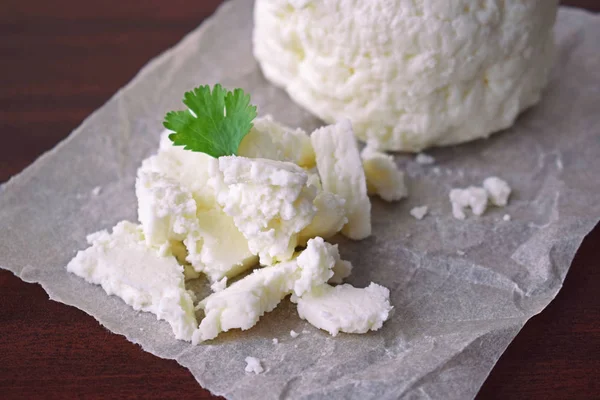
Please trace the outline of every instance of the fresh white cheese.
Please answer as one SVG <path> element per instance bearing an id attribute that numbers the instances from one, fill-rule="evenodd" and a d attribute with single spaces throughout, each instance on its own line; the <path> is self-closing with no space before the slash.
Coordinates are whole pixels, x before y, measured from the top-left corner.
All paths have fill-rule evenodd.
<path id="1" fill-rule="evenodd" d="M 293 338 L 297 338 L 299 335 L 299 333 L 298 333 L 293 330 L 290 331 L 290 336 Z"/>
<path id="2" fill-rule="evenodd" d="M 264 370 L 261 364 L 260 360 L 254 357 L 249 356 L 245 358 L 246 365 L 247 364 L 245 368 L 245 372 L 251 373 L 258 374 L 262 373 Z"/>
<path id="3" fill-rule="evenodd" d="M 511 193 L 511 189 L 507 182 L 497 177 L 489 177 L 484 180 L 483 185 L 484 188 L 487 192 L 491 203 L 497 206 L 502 207 L 507 205 L 509 197 Z"/>
<path id="4" fill-rule="evenodd" d="M 319 237 L 308 242 L 306 249 L 296 259 L 275 265 L 255 270 L 247 276 L 233 283 L 225 289 L 212 294 L 200 302 L 198 306 L 206 314 L 198 329 L 194 334 L 192 340 L 194 344 L 215 338 L 219 333 L 234 329 L 248 330 L 255 325 L 264 313 L 272 311 L 286 295 L 292 293 L 301 296 L 309 292 L 315 287 L 325 283 L 333 274 L 331 269 L 335 263 L 335 256 L 337 248 L 326 243 Z"/>
<path id="5" fill-rule="evenodd" d="M 503 221 L 509 222 L 510 220 L 511 222 L 511 215 L 507 214 L 506 213 L 503 217 Z"/>
<path id="6" fill-rule="evenodd" d="M 181 241 L 191 232 L 198 231 L 198 222 L 196 216 L 196 204 L 191 193 L 175 181 L 160 173 L 154 172 L 149 172 L 139 169 L 135 186 L 138 203 L 138 218 L 142 225 L 147 245 L 152 246 L 161 246 L 172 241 Z"/>
<path id="7" fill-rule="evenodd" d="M 227 277 L 225 277 L 220 280 L 215 282 L 211 285 L 211 290 L 214 292 L 219 292 L 223 290 L 227 287 Z"/>
<path id="8" fill-rule="evenodd" d="M 367 1 L 345 0 L 316 1 L 256 0 L 254 14 L 253 52 L 266 78 L 286 90 L 294 101 L 329 123 L 345 117 L 351 117 L 359 139 L 376 141 L 378 148 L 390 150 L 419 151 L 429 146 L 453 144 L 483 137 L 512 125 L 519 112 L 538 102 L 551 70 L 554 51 L 553 27 L 559 0 L 489 0 L 476 2 L 472 0 L 371 0 Z"/>
<path id="9" fill-rule="evenodd" d="M 338 256 L 332 269 L 334 275 L 329 279 L 328 283 L 333 284 L 341 284 L 345 278 L 349 277 L 352 271 L 353 267 L 350 261 L 343 260 Z"/>
<path id="10" fill-rule="evenodd" d="M 101 285 L 108 295 L 116 295 L 136 310 L 140 310 L 156 314 L 158 319 L 168 321 L 176 338 L 182 340 L 190 340 L 197 326 L 192 296 L 185 290 L 183 268 L 173 256 L 159 256 L 156 249 L 148 246 L 141 227 L 127 221 L 123 221 L 116 225 L 111 233 L 103 231 L 90 235 L 88 241 L 91 247 L 78 253 L 67 265 L 67 270 L 94 284 Z"/>
<path id="11" fill-rule="evenodd" d="M 207 275 L 213 283 L 225 277 L 233 278 L 258 263 L 258 259 L 251 251 L 247 240 L 235 225 L 233 219 L 218 208 L 214 209 L 201 210 L 197 213 L 198 225 L 198 230 L 186 237 L 183 241 L 187 249 L 188 253 L 186 260 L 193 265 L 195 269 Z"/>
<path id="12" fill-rule="evenodd" d="M 253 121 L 253 127 L 247 135 L 243 139 L 238 149 L 238 155 L 250 158 L 262 158 L 280 161 L 286 161 L 294 163 L 304 168 L 309 169 L 315 167 L 315 155 L 308 135 L 301 129 L 293 129 L 277 122 L 269 115 L 258 118 Z"/>
<path id="13" fill-rule="evenodd" d="M 457 219 L 464 220 L 466 217 L 465 208 L 470 207 L 474 215 L 479 216 L 483 214 L 487 207 L 488 199 L 488 195 L 485 189 L 472 186 L 465 189 L 451 189 L 449 196 L 452 207 L 453 216 Z"/>
<path id="14" fill-rule="evenodd" d="M 348 221 L 346 217 L 345 200 L 337 195 L 327 191 L 322 190 L 317 193 L 313 204 L 316 209 L 316 212 L 311 222 L 299 233 L 298 244 L 303 245 L 310 239 L 316 237 L 321 237 L 327 239 L 339 232 Z"/>
<path id="15" fill-rule="evenodd" d="M 407 197 L 408 193 L 404 180 L 404 173 L 400 171 L 392 156 L 383 153 L 370 146 L 366 146 L 361 153 L 362 162 L 366 178 L 367 188 L 368 194 L 377 194 L 383 199 L 389 202 L 396 201 L 401 199 Z"/>
<path id="16" fill-rule="evenodd" d="M 371 330 L 378 330 L 389 317 L 392 310 L 389 300 L 389 290 L 382 286 L 372 283 L 366 288 L 356 288 L 348 284 L 339 285 L 334 287 L 326 284 L 318 287 L 312 291 L 300 297 L 292 296 L 292 301 L 297 302 L 298 315 L 317 328 L 327 331 L 335 337 L 339 332 L 354 333 L 365 333 Z"/>
<path id="17" fill-rule="evenodd" d="M 428 213 L 429 211 L 428 206 L 418 206 L 420 207 L 415 207 L 410 210 L 410 214 L 415 218 L 418 220 L 422 220 Z"/>
<path id="18" fill-rule="evenodd" d="M 348 222 L 342 229 L 342 233 L 351 239 L 358 240 L 368 237 L 371 233 L 371 204 L 367 194 L 366 180 L 356 140 L 349 120 L 344 119 L 337 123 L 316 130 L 311 136 L 311 141 L 316 154 L 317 167 L 324 190 L 336 194 L 345 200 L 345 209 Z"/>
<path id="19" fill-rule="evenodd" d="M 213 160 L 211 167 L 211 184 L 217 194 L 217 201 L 223 208 L 224 212 L 233 218 L 235 225 L 248 241 L 250 252 L 259 255 L 261 264 L 269 265 L 275 262 L 291 259 L 298 241 L 298 234 L 313 220 L 316 210 L 313 204 L 316 194 L 316 188 L 307 185 L 308 175 L 303 169 L 293 163 L 261 159 L 252 159 L 243 157 L 229 156 Z"/>

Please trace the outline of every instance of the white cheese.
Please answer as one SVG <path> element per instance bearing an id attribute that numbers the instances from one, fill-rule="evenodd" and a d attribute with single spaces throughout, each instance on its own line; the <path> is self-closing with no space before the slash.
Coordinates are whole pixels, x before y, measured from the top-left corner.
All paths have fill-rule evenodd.
<path id="1" fill-rule="evenodd" d="M 345 209 L 348 222 L 342 229 L 342 233 L 351 239 L 358 240 L 368 237 L 371 233 L 371 204 L 367 195 L 366 179 L 356 141 L 350 121 L 342 120 L 336 124 L 317 129 L 311 136 L 311 141 L 316 154 L 317 167 L 324 190 L 336 194 L 345 200 Z"/>
<path id="2" fill-rule="evenodd" d="M 211 284 L 211 290 L 214 292 L 219 292 L 223 290 L 227 287 L 227 277 L 222 278 L 222 279 Z"/>
<path id="3" fill-rule="evenodd" d="M 505 214 L 503 217 L 503 221 L 507 221 L 505 222 L 511 221 L 511 216 L 509 214 Z"/>
<path id="4" fill-rule="evenodd" d="M 154 313 L 158 318 L 166 321 L 170 324 L 176 339 L 190 340 L 197 326 L 192 297 L 185 289 L 183 269 L 173 256 L 159 257 L 155 248 L 147 247 L 141 226 L 124 221 L 116 225 L 111 233 L 102 231 L 89 236 L 88 241 L 92 247 L 78 253 L 67 265 L 67 270 L 83 278 L 90 283 L 101 285 L 108 295 L 115 295 L 135 309 Z"/>
<path id="5" fill-rule="evenodd" d="M 371 0 L 367 1 L 345 0 L 316 1 L 256 0 L 254 13 L 253 52 L 265 76 L 276 85 L 283 87 L 296 102 L 323 120 L 330 123 L 344 117 L 351 117 L 359 138 L 365 141 L 374 140 L 380 149 L 418 151 L 430 146 L 452 144 L 483 137 L 512 125 L 519 112 L 538 102 L 551 70 L 554 51 L 553 27 L 559 0 L 489 0 L 476 2 L 472 0 Z"/>
<path id="6" fill-rule="evenodd" d="M 298 333 L 293 330 L 290 331 L 290 336 L 293 338 L 297 338 L 299 335 L 299 333 Z"/>
<path id="7" fill-rule="evenodd" d="M 349 277 L 353 268 L 353 266 L 350 261 L 343 260 L 340 258 L 338 258 L 335 263 L 333 269 L 333 276 L 329 279 L 328 283 L 333 284 L 341 284 L 345 278 Z"/>
<path id="8" fill-rule="evenodd" d="M 261 264 L 269 265 L 275 262 L 289 260 L 292 256 L 298 241 L 298 234 L 313 220 L 316 210 L 313 204 L 316 194 L 316 188 L 307 185 L 308 175 L 303 169 L 292 163 L 262 159 L 251 159 L 243 157 L 229 156 L 213 160 L 211 167 L 211 185 L 215 188 L 218 203 L 223 207 L 224 212 L 232 217 L 237 228 L 246 237 L 251 253 L 259 255 Z"/>
<path id="9" fill-rule="evenodd" d="M 372 283 L 366 288 L 355 288 L 348 284 L 339 285 L 335 287 L 325 284 L 300 297 L 293 296 L 292 301 L 297 302 L 298 315 L 317 328 L 327 331 L 335 337 L 339 332 L 354 333 L 365 333 L 371 330 L 378 330 L 389 317 L 392 309 L 389 300 L 389 290 L 382 286 Z"/>
<path id="10" fill-rule="evenodd" d="M 453 216 L 457 219 L 464 220 L 466 217 L 465 208 L 470 207 L 474 215 L 480 216 L 484 213 L 487 207 L 488 199 L 488 195 L 485 189 L 472 186 L 465 189 L 451 189 L 449 196 L 452 207 Z"/>
<path id="11" fill-rule="evenodd" d="M 260 360 L 254 357 L 249 356 L 244 359 L 247 364 L 244 371 L 249 373 L 252 372 L 255 374 L 259 374 L 263 372 L 264 370 L 261 364 Z"/>
<path id="12" fill-rule="evenodd" d="M 301 296 L 327 281 L 333 274 L 331 269 L 335 263 L 335 255 L 338 249 L 326 243 L 319 237 L 308 242 L 307 248 L 294 260 L 255 270 L 247 276 L 233 283 L 225 289 L 212 294 L 200 302 L 198 306 L 206 314 L 198 329 L 194 334 L 192 340 L 194 344 L 215 338 L 219 333 L 234 329 L 248 330 L 255 325 L 264 313 L 272 311 L 286 295 L 292 293 Z"/>
<path id="13" fill-rule="evenodd" d="M 315 167 L 315 155 L 308 135 L 301 129 L 293 129 L 282 125 L 277 122 L 269 115 L 253 120 L 253 127 L 247 135 L 243 139 L 238 149 L 238 155 L 250 158 L 262 158 L 280 161 L 286 161 L 294 163 L 304 168 L 309 169 Z"/>
<path id="14" fill-rule="evenodd" d="M 212 282 L 220 280 L 224 277 L 232 278 L 258 263 L 258 259 L 250 250 L 247 240 L 235 225 L 233 219 L 220 209 L 200 210 L 197 215 L 198 223 L 198 231 L 187 236 L 184 240 L 188 253 L 186 260 L 192 264 L 195 269 L 206 274 Z"/>
<path id="15" fill-rule="evenodd" d="M 303 245 L 310 239 L 316 237 L 321 237 L 327 239 L 339 232 L 348 221 L 346 217 L 345 200 L 341 197 L 333 193 L 323 190 L 321 182 L 318 174 L 309 174 L 308 185 L 316 188 L 317 194 L 313 202 L 316 212 L 311 223 L 299 233 L 298 244 Z"/>
<path id="16" fill-rule="evenodd" d="M 383 153 L 376 150 L 370 146 L 366 146 L 361 153 L 361 155 L 366 179 L 368 194 L 377 194 L 383 199 L 389 202 L 396 201 L 401 199 L 407 197 L 408 193 L 404 180 L 404 173 L 400 171 L 392 156 Z"/>
<path id="17" fill-rule="evenodd" d="M 277 338 L 273 338 L 272 341 L 273 344 L 276 345 L 280 342 L 279 341 Z"/>
<path id="18" fill-rule="evenodd" d="M 495 205 L 502 207 L 507 205 L 509 197 L 511 193 L 511 189 L 507 182 L 497 177 L 489 177 L 484 180 L 483 185 L 488 194 L 490 202 Z"/>
<path id="19" fill-rule="evenodd" d="M 410 210 L 410 214 L 415 218 L 418 220 L 422 220 L 428 213 L 429 209 L 428 210 L 428 206 L 418 206 L 420 207 L 415 207 Z"/>
<path id="20" fill-rule="evenodd" d="M 419 164 L 424 165 L 430 165 L 435 163 L 435 158 L 431 156 L 424 153 L 420 153 L 415 157 L 415 161 Z"/>
<path id="21" fill-rule="evenodd" d="M 196 216 L 196 204 L 191 193 L 176 182 L 165 175 L 155 172 L 149 172 L 139 169 L 135 186 L 138 203 L 138 218 L 142 225 L 147 245 L 152 246 L 161 246 L 172 240 L 181 241 L 190 233 L 198 230 L 198 222 Z"/>

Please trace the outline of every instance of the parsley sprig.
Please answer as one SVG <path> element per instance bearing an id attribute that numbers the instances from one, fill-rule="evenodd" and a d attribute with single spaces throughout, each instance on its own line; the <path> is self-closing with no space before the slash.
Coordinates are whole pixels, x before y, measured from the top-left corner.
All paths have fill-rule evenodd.
<path id="1" fill-rule="evenodd" d="M 174 111 L 167 113 L 163 126 L 174 132 L 168 136 L 175 146 L 184 146 L 184 149 L 208 154 L 215 158 L 221 156 L 236 155 L 241 141 L 253 126 L 252 122 L 257 115 L 256 106 L 250 105 L 250 97 L 241 89 L 236 89 L 232 92 L 223 88 L 220 84 L 216 84 L 211 92 L 209 85 L 201 86 L 185 93 L 183 102 L 189 109 L 184 111 Z"/>

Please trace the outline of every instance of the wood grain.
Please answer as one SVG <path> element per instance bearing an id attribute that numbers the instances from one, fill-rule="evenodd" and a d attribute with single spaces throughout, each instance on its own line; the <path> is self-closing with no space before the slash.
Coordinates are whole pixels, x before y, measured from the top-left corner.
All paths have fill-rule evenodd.
<path id="1" fill-rule="evenodd" d="M 150 59 L 174 44 L 215 10 L 220 0 L 121 1 L 29 0 L 4 0 L 0 8 L 0 125 L 2 129 L 2 143 L 0 147 L 0 183 L 17 173 L 69 134 L 88 115 L 104 103 Z M 155 357 L 102 327 L 91 317 L 79 310 L 51 301 L 39 285 L 24 283 L 6 271 L 0 271 L 0 399 L 120 398 L 125 399 L 215 398 L 197 384 L 191 374 L 175 362 Z M 598 226 L 583 244 L 568 275 L 563 289 L 547 309 L 530 321 L 504 354 L 481 390 L 479 398 L 518 399 L 600 398 L 598 375 L 600 368 L 600 296 L 596 293 L 600 275 L 600 230 Z M 573 0 L 566 3 L 600 11 L 600 0 Z"/>

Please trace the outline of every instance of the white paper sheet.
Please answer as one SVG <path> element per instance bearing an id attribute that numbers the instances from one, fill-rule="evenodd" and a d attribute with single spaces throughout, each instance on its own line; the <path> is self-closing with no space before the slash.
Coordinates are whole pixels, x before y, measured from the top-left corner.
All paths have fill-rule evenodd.
<path id="1" fill-rule="evenodd" d="M 335 339 L 303 322 L 287 299 L 250 331 L 225 333 L 214 341 L 197 346 L 174 340 L 169 325 L 146 313 L 137 313 L 115 297 L 107 297 L 103 290 L 67 273 L 64 267 L 77 250 L 85 248 L 88 233 L 113 226 L 120 219 L 136 220 L 134 177 L 141 160 L 155 151 L 165 111 L 181 108 L 182 94 L 194 86 L 219 82 L 230 88 L 241 87 L 250 93 L 261 114 L 270 113 L 283 122 L 310 130 L 320 123 L 289 100 L 284 93 L 265 82 L 251 54 L 251 1 L 240 0 L 227 3 L 217 14 L 172 49 L 151 62 L 137 77 L 81 125 L 70 137 L 0 188 L 0 267 L 10 270 L 27 282 L 40 282 L 52 299 L 84 310 L 113 332 L 121 334 L 159 357 L 171 358 L 190 369 L 203 388 L 232 399 L 319 398 L 367 399 L 424 398 L 464 399 L 474 396 L 502 352 L 528 319 L 539 312 L 557 295 L 579 244 L 600 218 L 600 17 L 570 9 L 560 10 L 557 26 L 558 58 L 553 77 L 541 105 L 525 113 L 514 127 L 487 140 L 429 152 L 436 158 L 436 165 L 420 165 L 406 155 L 396 159 L 408 171 L 410 198 L 394 205 L 373 199 L 373 237 L 357 243 L 339 239 L 342 255 L 356 265 L 349 282 L 362 287 L 373 281 L 389 287 L 396 312 L 380 331 L 364 335 L 338 335 Z M 448 198 L 450 188 L 479 184 L 489 175 L 501 176 L 515 189 L 507 209 L 492 208 L 482 217 L 460 221 L 453 219 Z M 266 371 L 259 375 L 244 373 L 246 356 L 258 357 Z M 409 215 L 411 207 L 427 204 L 431 213 L 419 222 Z M 294 339 L 288 334 L 292 329 L 303 334 Z M 501 220 L 507 212 L 513 221 Z"/>

